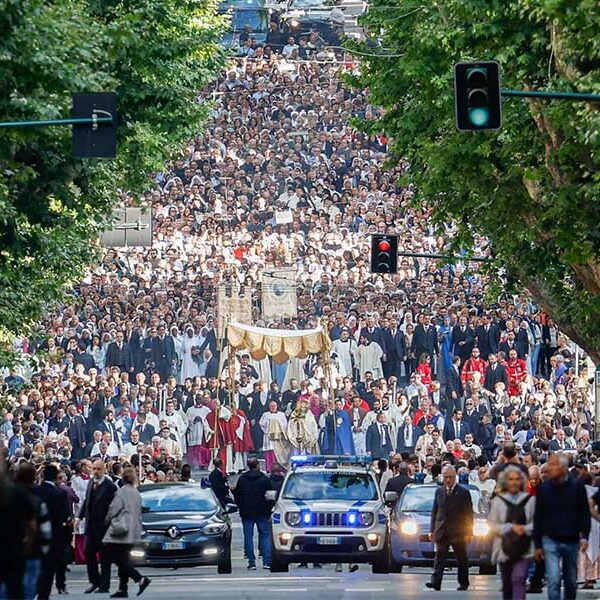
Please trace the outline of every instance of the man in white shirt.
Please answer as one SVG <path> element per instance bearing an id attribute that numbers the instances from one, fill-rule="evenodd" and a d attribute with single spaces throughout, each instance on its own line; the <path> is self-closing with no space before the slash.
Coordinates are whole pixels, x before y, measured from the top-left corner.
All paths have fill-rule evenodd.
<path id="1" fill-rule="evenodd" d="M 121 456 L 125 457 L 129 460 L 134 454 L 138 453 L 139 441 L 139 433 L 136 429 L 131 432 L 131 441 L 125 444 L 121 450 Z"/>

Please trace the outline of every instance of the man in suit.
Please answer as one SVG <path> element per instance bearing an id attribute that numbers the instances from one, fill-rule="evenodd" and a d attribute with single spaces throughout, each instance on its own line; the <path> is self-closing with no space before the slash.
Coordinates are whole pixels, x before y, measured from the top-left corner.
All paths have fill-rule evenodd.
<path id="1" fill-rule="evenodd" d="M 214 356 L 209 348 L 204 349 L 204 360 L 206 364 L 205 377 L 209 378 L 218 378 L 219 373 L 218 372 L 218 359 Z"/>
<path id="2" fill-rule="evenodd" d="M 391 318 L 389 327 L 383 329 L 383 341 L 387 350 L 385 359 L 382 363 L 385 377 L 395 376 L 400 379 L 401 370 L 400 366 L 405 359 L 407 352 L 406 353 L 405 341 L 403 332 L 399 329 L 397 319 Z"/>
<path id="3" fill-rule="evenodd" d="M 370 316 L 366 318 L 366 326 L 361 326 L 357 333 L 358 340 L 362 336 L 366 337 L 371 342 L 376 342 L 381 348 L 385 355 L 388 349 L 385 343 L 383 329 L 377 326 L 374 317 Z"/>
<path id="4" fill-rule="evenodd" d="M 424 353 L 428 354 L 433 358 L 439 355 L 439 348 L 436 329 L 434 325 L 430 323 L 430 316 L 425 314 L 419 316 L 419 322 L 414 329 L 412 344 L 411 350 L 417 359 Z"/>
<path id="5" fill-rule="evenodd" d="M 66 494 L 57 487 L 58 471 L 56 465 L 46 465 L 43 472 L 44 480 L 42 484 L 33 488 L 33 492 L 46 504 L 51 525 L 52 536 L 48 553 L 42 557 L 41 571 L 38 583 L 38 599 L 47 600 L 50 596 L 55 575 L 56 575 L 56 586 L 60 593 L 66 592 L 65 581 L 65 569 L 66 565 L 64 559 L 68 541 L 67 526 L 71 518 L 71 513 Z"/>
<path id="6" fill-rule="evenodd" d="M 482 324 L 477 327 L 474 332 L 477 347 L 480 349 L 480 355 L 484 360 L 488 360 L 489 354 L 497 352 L 500 335 L 500 330 L 498 326 L 491 322 L 489 315 L 482 315 Z"/>
<path id="7" fill-rule="evenodd" d="M 414 481 L 408 474 L 408 465 L 405 461 L 393 466 L 395 472 L 394 476 L 389 479 L 386 485 L 385 492 L 396 492 L 400 498 L 406 486 Z"/>
<path id="8" fill-rule="evenodd" d="M 398 430 L 396 444 L 396 452 L 400 454 L 405 453 L 414 454 L 417 441 L 424 433 L 423 429 L 417 426 L 413 426 L 410 415 L 405 415 L 403 423 Z"/>
<path id="9" fill-rule="evenodd" d="M 462 408 L 462 399 L 464 395 L 464 389 L 460 371 L 461 361 L 460 356 L 454 356 L 452 359 L 452 365 L 448 370 L 446 376 L 446 389 L 447 411 L 450 412 L 457 408 Z"/>
<path id="10" fill-rule="evenodd" d="M 124 341 L 124 335 L 122 331 L 117 331 L 115 341 L 108 344 L 106 353 L 105 364 L 107 368 L 116 366 L 123 372 L 130 372 L 131 366 L 129 346 Z"/>
<path id="11" fill-rule="evenodd" d="M 77 413 L 77 407 L 73 404 L 69 404 L 67 407 L 67 415 L 69 420 L 68 435 L 72 447 L 71 458 L 73 460 L 79 460 L 83 458 L 86 446 L 86 425 L 82 416 Z"/>
<path id="12" fill-rule="evenodd" d="M 560 452 L 564 451 L 575 450 L 575 448 L 571 442 L 567 439 L 565 431 L 562 428 L 557 430 L 555 437 L 555 439 L 550 440 L 548 448 L 549 452 Z"/>
<path id="13" fill-rule="evenodd" d="M 498 346 L 498 352 L 502 352 L 506 358 L 508 358 L 510 350 L 516 348 L 515 339 L 515 335 L 514 331 L 509 331 L 507 334 L 506 340 L 500 342 Z"/>
<path id="14" fill-rule="evenodd" d="M 165 334 L 166 329 L 163 323 L 158 328 L 158 335 L 152 340 L 152 354 L 154 366 L 154 371 L 160 374 L 161 383 L 166 383 L 168 379 L 171 375 L 173 370 L 173 364 L 175 357 L 175 352 L 174 341 L 172 336 Z"/>
<path id="15" fill-rule="evenodd" d="M 261 448 L 263 443 L 264 433 L 259 425 L 260 419 L 265 411 L 265 408 L 260 399 L 260 389 L 261 387 L 259 383 L 254 383 L 252 393 L 245 396 L 240 396 L 240 401 L 239 408 L 244 412 L 248 419 L 250 424 L 250 431 L 255 451 Z"/>
<path id="16" fill-rule="evenodd" d="M 453 355 L 460 357 L 463 364 L 467 361 L 471 354 L 475 339 L 473 329 L 468 325 L 467 318 L 463 316 L 460 316 L 458 325 L 453 328 L 451 336 L 451 351 Z"/>
<path id="17" fill-rule="evenodd" d="M 457 560 L 459 591 L 467 590 L 469 586 L 467 550 L 467 545 L 473 536 L 473 510 L 470 492 L 458 484 L 456 470 L 451 466 L 446 466 L 442 471 L 443 485 L 436 490 L 431 515 L 429 539 L 436 544 L 434 567 L 431 580 L 425 584 L 429 589 L 440 590 L 449 548 L 452 547 Z"/>
<path id="18" fill-rule="evenodd" d="M 392 442 L 389 431 L 389 427 L 386 422 L 386 415 L 382 412 L 377 415 L 376 422 L 372 423 L 367 430 L 366 441 L 366 446 L 367 452 L 373 459 L 385 458 L 389 458 L 393 451 Z"/>
<path id="19" fill-rule="evenodd" d="M 486 367 L 483 384 L 484 388 L 489 394 L 494 395 L 496 392 L 495 387 L 497 382 L 503 382 L 506 390 L 508 387 L 508 377 L 506 369 L 503 365 L 499 364 L 495 353 L 491 353 L 488 357 L 488 366 Z"/>
<path id="20" fill-rule="evenodd" d="M 465 435 L 470 432 L 470 428 L 463 420 L 463 411 L 459 409 L 454 409 L 452 415 L 452 419 L 447 419 L 444 425 L 443 436 L 444 441 L 459 439 L 464 442 Z"/>
<path id="21" fill-rule="evenodd" d="M 102 541 L 107 529 L 105 521 L 109 506 L 114 497 L 117 487 L 111 479 L 106 474 L 106 468 L 103 460 L 95 460 L 92 469 L 93 476 L 89 481 L 85 498 L 79 513 L 79 519 L 85 518 L 85 545 L 84 552 L 86 561 L 88 578 L 91 585 L 85 592 L 89 593 L 97 591 L 101 593 L 108 593 L 110 585 L 110 562 Z M 101 572 L 98 571 L 97 554 L 100 558 Z"/>
<path id="22" fill-rule="evenodd" d="M 114 410 L 109 408 L 105 412 L 104 418 L 102 422 L 98 425 L 98 430 L 103 433 L 108 432 L 111 436 L 111 440 L 118 446 L 116 447 L 121 447 L 121 442 L 120 437 L 117 431 L 114 414 Z"/>
<path id="23" fill-rule="evenodd" d="M 57 408 L 53 417 L 48 420 L 48 433 L 54 431 L 59 435 L 67 430 L 69 426 L 69 421 L 67 417 L 63 408 Z"/>
<path id="24" fill-rule="evenodd" d="M 142 411 L 137 413 L 136 421 L 132 427 L 132 431 L 135 430 L 139 433 L 139 438 L 141 443 L 145 444 L 149 444 L 153 438 L 156 434 L 155 428 L 151 424 L 147 423 L 146 413 Z"/>

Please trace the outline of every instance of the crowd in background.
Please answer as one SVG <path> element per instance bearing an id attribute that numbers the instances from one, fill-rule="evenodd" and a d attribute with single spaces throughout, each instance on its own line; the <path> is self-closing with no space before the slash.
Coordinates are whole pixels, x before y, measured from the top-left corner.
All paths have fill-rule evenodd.
<path id="1" fill-rule="evenodd" d="M 400 256 L 396 275 L 370 274 L 370 233 L 398 234 L 400 252 L 444 253 L 453 234 L 452 222 L 442 231 L 434 231 L 427 209 L 412 207 L 413 189 L 397 182 L 409 165 L 383 171 L 388 146 L 385 136 L 359 133 L 351 118 L 376 119 L 379 110 L 369 104 L 367 92 L 348 88 L 342 76 L 359 66 L 346 56 L 326 61 L 316 59 L 317 39 L 292 40 L 307 51 L 273 52 L 266 46 L 236 59 L 199 101 L 212 103 L 209 126 L 186 146 L 184 156 L 158 177 L 142 200 L 153 208 L 153 244 L 149 248 L 106 249 L 100 264 L 71 292 L 70 300 L 40 324 L 38 335 L 20 342 L 20 350 L 35 357 L 37 366 L 27 375 L 16 369 L 5 375 L 0 442 L 7 455 L 7 466 L 17 479 L 53 477 L 69 496 L 68 516 L 78 516 L 94 462 L 100 461 L 115 481 L 133 464 L 143 483 L 186 480 L 218 459 L 224 474 L 242 471 L 251 455 L 285 467 L 293 453 L 371 454 L 382 474 L 405 463 L 410 474 L 424 473 L 427 481 L 436 480 L 444 463 L 454 465 L 462 479 L 492 494 L 498 466 L 510 461 L 526 466 L 531 487 L 540 481 L 539 468 L 552 452 L 566 452 L 579 478 L 592 489 L 600 465 L 593 440 L 592 391 L 584 358 L 527 294 L 487 298 L 488 280 L 472 263 Z M 333 381 L 330 387 L 321 355 L 280 365 L 239 353 L 225 369 L 216 318 L 216 290 L 222 282 L 253 291 L 252 323 L 299 330 L 326 322 L 333 345 L 331 355 Z M 278 266 L 297 269 L 297 317 L 265 322 L 261 317 L 261 271 Z M 580 580 L 589 583 L 598 577 L 598 546 L 581 554 Z M 84 525 L 77 522 L 72 547 L 82 562 Z M 474 254 L 485 257 L 487 244 L 476 236 Z M 281 222 L 281 214 L 290 211 L 291 222 Z"/>

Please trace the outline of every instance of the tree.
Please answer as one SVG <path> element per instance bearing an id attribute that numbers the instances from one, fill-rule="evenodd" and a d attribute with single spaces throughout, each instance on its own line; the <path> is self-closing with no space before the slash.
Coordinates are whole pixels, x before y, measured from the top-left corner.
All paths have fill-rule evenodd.
<path id="1" fill-rule="evenodd" d="M 383 129 L 393 141 L 393 159 L 407 158 L 411 166 L 407 177 L 417 185 L 417 202 L 432 207 L 432 217 L 438 226 L 453 219 L 459 227 L 452 251 L 470 247 L 474 232 L 489 238 L 493 255 L 492 272 L 505 273 L 508 284 L 518 283 L 528 288 L 543 308 L 555 318 L 564 332 L 600 362 L 600 176 L 600 124 L 599 105 L 556 101 L 508 99 L 504 102 L 504 125 L 500 132 L 461 134 L 454 129 L 452 65 L 461 60 L 497 60 L 501 64 L 504 88 L 591 92 L 600 90 L 600 21 L 594 1 L 586 0 L 449 0 L 431 3 L 412 0 L 373 0 L 363 21 L 369 33 L 380 38 L 380 47 L 363 44 L 360 51 L 381 56 L 364 56 L 360 75 L 352 83 L 368 88 L 371 102 L 384 108 L 382 118 L 361 125 L 374 133 Z"/>
<path id="2" fill-rule="evenodd" d="M 21 332 L 42 315 L 48 304 L 59 300 L 69 285 L 79 279 L 98 254 L 97 238 L 108 219 L 120 191 L 143 192 L 151 183 L 150 175 L 163 168 L 167 160 L 181 154 L 184 142 L 198 133 L 208 108 L 196 100 L 199 91 L 223 65 L 224 53 L 219 42 L 228 20 L 217 14 L 217 0 L 48 0 L 0 0 L 0 76 L 3 92 L 0 96 L 0 121 L 10 121 L 63 118 L 69 115 L 73 91 L 117 91 L 120 123 L 118 131 L 118 156 L 115 161 L 77 160 L 70 157 L 70 127 L 50 127 L 23 129 L 0 129 L 0 342 L 16 332 Z"/>

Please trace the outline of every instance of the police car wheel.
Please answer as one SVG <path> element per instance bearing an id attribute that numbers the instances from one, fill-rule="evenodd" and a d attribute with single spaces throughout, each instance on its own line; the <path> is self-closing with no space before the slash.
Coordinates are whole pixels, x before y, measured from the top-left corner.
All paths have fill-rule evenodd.
<path id="1" fill-rule="evenodd" d="M 270 573 L 285 573 L 289 572 L 289 564 L 280 558 L 280 557 L 271 541 L 271 552 Z"/>
<path id="2" fill-rule="evenodd" d="M 389 572 L 392 573 L 402 573 L 403 568 L 403 564 L 395 560 L 395 559 L 393 555 L 390 550 L 389 563 Z"/>

